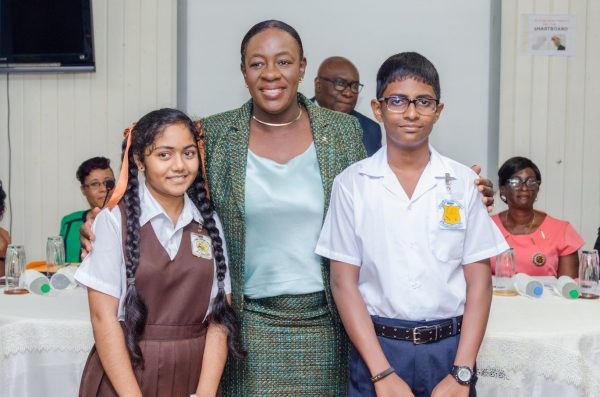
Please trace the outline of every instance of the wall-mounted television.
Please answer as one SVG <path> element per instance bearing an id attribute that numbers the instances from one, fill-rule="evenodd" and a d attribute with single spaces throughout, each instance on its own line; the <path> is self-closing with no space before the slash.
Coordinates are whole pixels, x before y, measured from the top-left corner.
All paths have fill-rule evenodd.
<path id="1" fill-rule="evenodd" d="M 0 0 L 0 73 L 13 72 L 94 72 L 95 68 L 91 0 Z"/>

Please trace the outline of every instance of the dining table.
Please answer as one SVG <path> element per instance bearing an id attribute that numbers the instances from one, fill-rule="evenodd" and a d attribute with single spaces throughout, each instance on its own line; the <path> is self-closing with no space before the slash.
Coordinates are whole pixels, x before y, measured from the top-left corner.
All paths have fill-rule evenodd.
<path id="1" fill-rule="evenodd" d="M 600 397 L 600 299 L 566 299 L 555 292 L 556 279 L 551 277 L 535 277 L 544 283 L 544 292 L 540 298 L 532 298 L 520 295 L 514 296 L 493 296 L 491 309 L 486 333 L 477 358 L 477 371 L 478 375 L 477 390 L 479 396 L 528 397 Z"/>
<path id="2" fill-rule="evenodd" d="M 94 342 L 89 313 L 87 294 L 84 288 L 78 287 L 73 289 L 54 293 L 47 296 L 31 293 L 23 295 L 6 295 L 0 288 L 0 397 L 65 397 L 78 395 L 79 383 L 85 362 Z"/>
<path id="3" fill-rule="evenodd" d="M 493 296 L 488 327 L 477 358 L 477 390 L 480 397 L 600 397 L 600 300 L 566 299 L 554 293 L 550 282 L 545 282 L 546 287 L 541 298 Z M 62 397 L 77 396 L 80 379 L 86 359 L 94 342 L 85 288 L 79 287 L 49 296 L 42 296 L 30 293 L 26 295 L 7 295 L 0 293 L 0 396 L 13 397 Z"/>

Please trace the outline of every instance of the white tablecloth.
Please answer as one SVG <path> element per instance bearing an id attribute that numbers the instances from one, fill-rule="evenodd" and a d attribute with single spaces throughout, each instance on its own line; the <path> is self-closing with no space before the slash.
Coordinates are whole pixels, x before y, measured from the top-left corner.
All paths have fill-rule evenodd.
<path id="1" fill-rule="evenodd" d="M 555 295 L 546 288 L 543 296 L 538 299 L 520 297 L 506 297 L 494 296 L 487 331 L 479 353 L 477 362 L 479 375 L 478 394 L 483 397 L 493 396 L 512 397 L 533 397 L 537 396 L 550 397 L 585 397 L 600 396 L 600 300 L 568 300 Z"/>
<path id="2" fill-rule="evenodd" d="M 8 397 L 16 396 L 23 397 L 31 396 L 60 397 L 77 396 L 80 378 L 86 358 L 93 344 L 93 337 L 89 314 L 86 290 L 77 288 L 51 297 L 38 296 L 33 294 L 21 295 L 5 295 L 0 289 L 0 395 Z"/>
<path id="3" fill-rule="evenodd" d="M 546 290 L 544 296 L 538 300 L 521 297 L 494 297 L 487 331 L 478 358 L 479 381 L 477 389 L 479 397 L 600 397 L 600 301 L 577 300 L 571 301 L 553 295 Z M 0 396 L 26 397 L 30 396 L 61 397 L 77 396 L 79 382 L 85 360 L 93 344 L 93 338 L 85 289 L 78 288 L 54 297 L 44 297 L 33 295 L 10 296 L 0 293 Z"/>

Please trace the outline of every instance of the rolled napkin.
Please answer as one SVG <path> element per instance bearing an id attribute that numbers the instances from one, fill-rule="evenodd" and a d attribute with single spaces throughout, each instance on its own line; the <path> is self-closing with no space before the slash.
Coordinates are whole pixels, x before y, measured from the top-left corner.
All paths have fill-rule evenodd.
<path id="1" fill-rule="evenodd" d="M 51 286 L 56 290 L 64 290 L 71 289 L 77 286 L 74 277 L 76 270 L 76 266 L 65 266 L 67 267 L 62 267 L 51 276 L 50 282 Z"/>
<path id="2" fill-rule="evenodd" d="M 49 279 L 43 274 L 35 270 L 30 269 L 23 272 L 21 279 L 21 287 L 28 289 L 32 293 L 40 295 L 47 295 L 51 292 L 52 288 Z"/>
<path id="3" fill-rule="evenodd" d="M 543 284 L 539 281 L 526 274 L 522 273 L 518 273 L 513 276 L 513 278 L 515 289 L 520 295 L 535 298 L 539 298 L 542 296 L 544 288 Z"/>

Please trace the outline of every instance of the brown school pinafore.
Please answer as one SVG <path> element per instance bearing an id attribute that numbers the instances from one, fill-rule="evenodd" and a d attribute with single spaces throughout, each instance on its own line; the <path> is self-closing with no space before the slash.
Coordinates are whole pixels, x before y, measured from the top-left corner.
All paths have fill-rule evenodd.
<path id="1" fill-rule="evenodd" d="M 184 227 L 180 246 L 175 258 L 172 261 L 155 234 L 150 222 L 143 225 L 140 231 L 140 263 L 135 276 L 136 288 L 146 303 L 148 314 L 144 332 L 139 343 L 144 357 L 144 369 L 136 368 L 135 375 L 144 397 L 187 397 L 195 393 L 198 383 L 205 343 L 206 327 L 204 320 L 209 304 L 214 272 L 214 260 L 203 259 L 192 255 L 190 233 L 198 231 L 198 224 L 194 221 Z M 79 397 L 106 396 L 118 396 L 104 371 L 97 352 L 94 345 L 88 358 L 83 373 L 79 393 Z M 123 246 L 125 246 L 125 211 L 121 202 L 120 206 L 123 222 Z M 206 230 L 202 229 L 201 234 L 207 235 Z"/>

